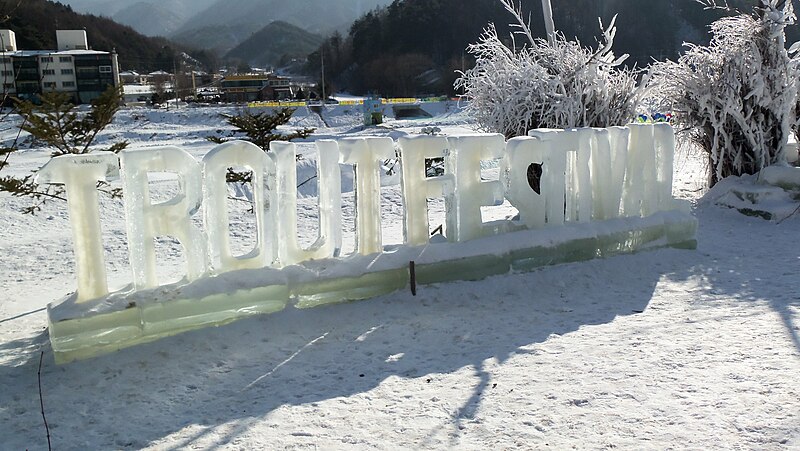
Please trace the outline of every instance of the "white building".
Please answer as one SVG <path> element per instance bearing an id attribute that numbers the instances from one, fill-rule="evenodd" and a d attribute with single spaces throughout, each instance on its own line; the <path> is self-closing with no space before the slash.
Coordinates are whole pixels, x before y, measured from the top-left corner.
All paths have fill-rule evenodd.
<path id="1" fill-rule="evenodd" d="M 120 86 L 117 53 L 89 50 L 85 30 L 57 30 L 58 50 L 17 50 L 15 35 L 12 30 L 0 30 L 0 74 L 4 94 L 20 98 L 32 98 L 41 93 L 53 91 L 71 93 L 76 103 L 87 103 L 97 97 L 110 86 Z"/>

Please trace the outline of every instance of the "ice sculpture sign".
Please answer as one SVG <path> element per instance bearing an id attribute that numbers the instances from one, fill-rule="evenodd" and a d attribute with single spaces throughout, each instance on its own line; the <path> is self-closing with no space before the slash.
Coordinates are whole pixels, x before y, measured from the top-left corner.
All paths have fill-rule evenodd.
<path id="1" fill-rule="evenodd" d="M 460 279 L 469 280 L 561 262 L 600 257 L 660 245 L 692 247 L 696 222 L 671 196 L 674 133 L 668 124 L 638 124 L 606 129 L 534 130 L 527 136 L 505 141 L 501 135 L 417 136 L 393 139 L 376 137 L 317 140 L 319 200 L 319 236 L 309 248 L 300 246 L 297 234 L 297 184 L 295 144 L 275 141 L 267 152 L 243 140 L 220 145 L 198 160 L 178 147 L 123 151 L 120 155 L 61 156 L 52 160 L 38 173 L 38 182 L 65 184 L 74 239 L 78 281 L 77 292 L 49 310 L 51 340 L 59 362 L 84 357 L 206 325 L 223 323 L 245 315 L 281 310 L 293 298 L 301 307 L 352 299 L 361 299 L 396 290 L 409 284 L 409 261 L 416 261 L 415 282 L 426 283 Z M 122 179 L 133 285 L 114 293 L 108 293 L 96 182 Z M 230 167 L 243 167 L 251 172 L 255 222 L 255 248 L 246 255 L 233 255 L 230 244 L 226 173 Z M 401 161 L 404 245 L 385 254 L 381 233 L 380 162 L 395 157 L 397 151 Z M 183 246 L 186 265 L 184 281 L 167 286 L 168 296 L 157 277 L 154 239 L 159 236 L 174 236 Z M 353 165 L 356 183 L 355 252 L 342 257 L 342 201 L 340 165 Z M 167 201 L 154 204 L 149 193 L 148 174 L 163 172 L 178 174 L 179 192 Z M 445 198 L 447 242 L 431 242 L 427 198 Z M 481 207 L 503 204 L 506 200 L 520 213 L 513 220 L 483 222 Z M 501 160 L 499 180 L 482 181 L 481 165 L 484 160 Z M 426 177 L 426 159 L 443 158 L 444 175 Z"/>

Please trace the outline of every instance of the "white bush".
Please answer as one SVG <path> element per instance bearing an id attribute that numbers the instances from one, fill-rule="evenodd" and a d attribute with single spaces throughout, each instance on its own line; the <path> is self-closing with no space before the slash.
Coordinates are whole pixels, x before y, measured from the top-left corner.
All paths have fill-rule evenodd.
<path id="1" fill-rule="evenodd" d="M 612 47 L 615 31 L 614 20 L 604 32 L 603 46 L 597 51 L 582 46 L 579 42 L 569 41 L 560 33 L 556 33 L 554 42 L 534 38 L 520 11 L 511 0 L 500 0 L 517 21 L 510 48 L 501 40 L 494 25 L 487 26 L 478 43 L 469 46 L 468 51 L 476 57 L 476 66 L 462 74 L 456 82 L 456 89 L 464 88 L 465 96 L 471 100 L 467 108 L 477 119 L 480 125 L 488 131 L 503 133 L 507 137 L 526 134 L 529 129 L 539 128 L 604 127 L 629 123 L 635 115 L 638 93 L 634 71 L 620 68 L 627 55 L 615 60 Z M 514 38 L 520 36 L 527 41 L 518 49 Z"/>
<path id="2" fill-rule="evenodd" d="M 712 40 L 708 47 L 687 44 L 688 50 L 676 61 L 657 62 L 652 67 L 649 95 L 662 101 L 664 109 L 671 109 L 676 126 L 688 133 L 687 137 L 707 153 L 710 167 L 710 186 L 728 175 L 752 174 L 769 165 L 785 161 L 783 150 L 792 127 L 792 112 L 797 94 L 796 82 L 798 75 L 796 60 L 792 59 L 785 48 L 784 28 L 795 22 L 791 1 L 761 0 L 761 4 L 752 15 L 743 14 L 718 20 L 711 25 Z"/>

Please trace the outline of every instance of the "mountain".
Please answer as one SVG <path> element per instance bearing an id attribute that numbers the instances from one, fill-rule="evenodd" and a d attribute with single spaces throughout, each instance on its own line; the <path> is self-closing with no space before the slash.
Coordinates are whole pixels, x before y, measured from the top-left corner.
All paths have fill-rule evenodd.
<path id="1" fill-rule="evenodd" d="M 334 31 L 346 31 L 354 20 L 372 9 L 389 4 L 393 0 L 137 0 L 61 0 L 78 11 L 109 17 L 149 36 L 166 36 L 178 43 L 195 48 L 214 50 L 223 55 L 269 24 L 280 21 L 293 25 L 313 34 L 327 35 Z"/>
<path id="2" fill-rule="evenodd" d="M 304 58 L 318 48 L 324 39 L 319 35 L 310 33 L 298 27 L 282 21 L 277 21 L 269 24 L 238 45 L 225 55 L 225 59 L 235 59 L 243 61 L 255 66 L 266 67 L 284 65 L 292 59 Z"/>
<path id="3" fill-rule="evenodd" d="M 120 23 L 130 26 L 141 33 L 150 36 L 167 36 L 173 33 L 188 22 L 196 13 L 209 7 L 215 0 L 143 0 L 139 1 L 121 0 L 67 0 L 62 2 L 71 6 L 77 11 L 109 17 Z"/>
<path id="4" fill-rule="evenodd" d="M 142 1 L 133 4 L 115 13 L 112 17 L 115 21 L 129 26 L 141 33 L 148 36 L 165 36 L 173 32 L 181 26 L 185 19 L 161 4 L 151 3 Z"/>
<path id="5" fill-rule="evenodd" d="M 87 13 L 100 16 L 110 17 L 115 12 L 131 2 L 119 0 L 65 0 L 60 3 L 71 6 L 76 12 Z"/>
<path id="6" fill-rule="evenodd" d="M 0 16 L 8 15 L 7 21 L 0 26 L 15 31 L 18 48 L 28 50 L 56 48 L 56 29 L 86 29 L 89 44 L 92 49 L 104 51 L 117 51 L 121 68 L 148 71 L 160 69 L 171 71 L 183 50 L 167 39 L 147 37 L 135 31 L 131 27 L 118 24 L 109 18 L 76 13 L 70 6 L 47 0 L 25 0 L 17 6 L 8 7 L 8 2 L 0 2 Z M 192 52 L 195 58 L 207 61 L 207 54 Z"/>
<path id="7" fill-rule="evenodd" d="M 317 34 L 327 34 L 335 30 L 345 28 L 356 19 L 371 9 L 388 4 L 392 0 L 230 0 L 217 0 L 211 6 L 195 15 L 179 32 L 211 25 L 230 25 L 258 21 L 262 27 L 274 21 L 284 21 Z"/>
<path id="8" fill-rule="evenodd" d="M 469 44 L 477 42 L 488 23 L 495 23 L 500 36 L 507 36 L 510 45 L 512 28 L 507 25 L 515 20 L 497 0 L 397 0 L 387 7 L 369 12 L 354 23 L 346 36 L 332 35 L 323 46 L 327 78 L 338 89 L 360 94 L 371 92 L 400 97 L 431 93 L 453 93 L 453 83 L 459 70 L 469 69 L 475 63 L 467 49 Z M 659 60 L 678 58 L 684 41 L 705 45 L 709 40 L 708 25 L 723 15 L 723 11 L 705 9 L 700 3 L 684 0 L 664 0 L 646 3 L 632 0 L 571 0 L 552 3 L 555 27 L 569 39 L 577 39 L 585 46 L 597 47 L 597 40 L 602 36 L 597 18 L 607 27 L 615 16 L 617 29 L 614 50 L 617 55 L 628 54 L 627 65 L 641 67 L 647 66 L 654 58 Z M 524 16 L 530 20 L 531 29 L 536 37 L 545 38 L 545 33 L 540 0 L 521 0 Z M 320 74 L 320 50 L 308 57 L 307 74 Z M 760 0 L 728 0 L 730 6 L 749 12 Z M 787 42 L 791 43 L 800 38 L 799 27 L 787 27 Z M 523 44 L 519 37 L 515 44 Z"/>
<path id="9" fill-rule="evenodd" d="M 258 31 L 261 27 L 256 23 L 248 22 L 232 25 L 213 25 L 190 29 L 179 33 L 173 34 L 170 39 L 177 43 L 198 48 L 206 49 L 217 52 L 218 54 L 223 55 Z"/>

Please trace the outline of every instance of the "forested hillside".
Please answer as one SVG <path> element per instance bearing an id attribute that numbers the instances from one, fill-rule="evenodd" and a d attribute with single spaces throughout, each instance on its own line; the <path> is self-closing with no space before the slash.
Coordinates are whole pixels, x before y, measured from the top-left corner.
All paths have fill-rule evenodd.
<path id="1" fill-rule="evenodd" d="M 238 60 L 259 67 L 278 67 L 286 65 L 293 59 L 297 58 L 301 60 L 320 45 L 323 40 L 321 36 L 309 32 L 283 21 L 276 21 L 268 25 L 252 35 L 225 55 L 226 60 Z"/>
<path id="2" fill-rule="evenodd" d="M 89 45 L 92 49 L 106 51 L 117 50 L 121 68 L 143 71 L 162 69 L 171 71 L 184 49 L 177 48 L 174 44 L 163 38 L 151 38 L 138 33 L 128 26 L 121 25 L 107 18 L 76 13 L 67 5 L 46 0 L 0 1 L 0 17 L 7 18 L 0 27 L 13 30 L 16 34 L 17 45 L 21 49 L 56 49 L 56 29 L 86 29 Z M 205 52 L 192 51 L 192 56 L 203 62 L 207 62 L 212 58 Z"/>
<path id="3" fill-rule="evenodd" d="M 357 93 L 376 92 L 386 95 L 401 96 L 451 92 L 456 71 L 474 64 L 465 48 L 475 42 L 489 22 L 493 22 L 506 34 L 510 33 L 507 25 L 512 19 L 497 0 L 397 0 L 387 7 L 373 10 L 355 22 L 346 36 L 335 34 L 323 44 L 327 76 L 335 87 Z M 576 37 L 585 45 L 596 46 L 596 40 L 600 33 L 599 17 L 606 26 L 616 14 L 618 31 L 615 43 L 615 54 L 630 54 L 627 64 L 644 67 L 654 59 L 676 58 L 685 42 L 708 43 L 707 25 L 723 14 L 718 10 L 708 10 L 698 3 L 690 0 L 665 0 L 644 3 L 640 0 L 572 0 L 553 2 L 554 18 L 557 29 L 570 38 Z M 545 35 L 540 0 L 523 0 L 523 9 L 531 14 L 531 27 L 541 38 Z M 308 71 L 312 74 L 320 74 L 320 56 L 318 51 L 309 56 Z M 758 0 L 730 0 L 728 4 L 750 11 Z M 793 42 L 800 36 L 795 25 L 789 32 L 788 42 Z"/>

